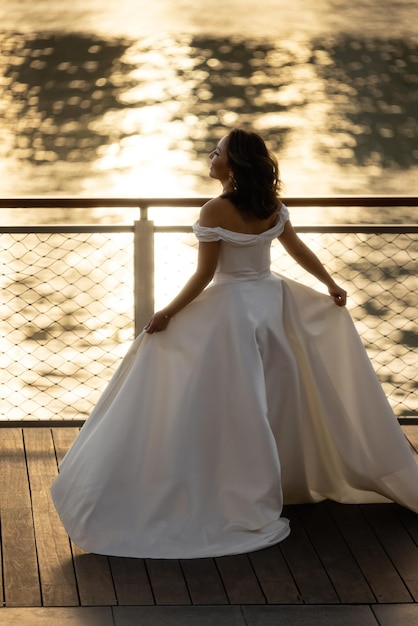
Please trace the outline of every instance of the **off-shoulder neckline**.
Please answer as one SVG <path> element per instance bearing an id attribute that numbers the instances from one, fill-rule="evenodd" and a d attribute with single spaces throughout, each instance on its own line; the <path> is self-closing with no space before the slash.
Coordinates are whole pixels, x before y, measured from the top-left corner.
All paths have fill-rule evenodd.
<path id="1" fill-rule="evenodd" d="M 287 208 L 283 203 L 280 208 L 277 212 L 277 217 L 276 222 L 273 226 L 266 230 L 259 233 L 244 233 L 237 231 L 235 231 L 218 226 L 216 227 L 211 227 L 201 226 L 197 220 L 196 224 L 201 228 L 216 231 L 221 231 L 229 233 L 243 237 L 250 237 L 252 238 L 257 237 L 261 237 L 269 233 L 277 228 L 277 227 L 281 222 L 282 213 L 281 215 L 282 208 L 286 209 Z"/>

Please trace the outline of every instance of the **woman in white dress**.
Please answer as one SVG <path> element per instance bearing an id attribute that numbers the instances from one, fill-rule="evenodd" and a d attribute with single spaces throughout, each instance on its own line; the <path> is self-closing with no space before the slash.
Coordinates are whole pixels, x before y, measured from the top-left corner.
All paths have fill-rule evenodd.
<path id="1" fill-rule="evenodd" d="M 150 558 L 198 558 L 248 552 L 277 543 L 289 535 L 289 521 L 281 516 L 283 503 L 317 502 L 327 498 L 346 503 L 385 502 L 393 500 L 418 512 L 418 468 L 389 405 L 345 307 L 346 294 L 292 229 L 287 208 L 278 199 L 278 167 L 259 134 L 233 129 L 211 153 L 210 175 L 222 183 L 223 194 L 205 204 L 193 229 L 199 242 L 197 269 L 173 302 L 153 315 L 142 333 L 137 337 L 63 461 L 52 489 L 53 501 L 71 538 L 86 551 L 109 555 Z M 276 236 L 293 258 L 327 286 L 330 297 L 271 273 L 270 245 Z"/>

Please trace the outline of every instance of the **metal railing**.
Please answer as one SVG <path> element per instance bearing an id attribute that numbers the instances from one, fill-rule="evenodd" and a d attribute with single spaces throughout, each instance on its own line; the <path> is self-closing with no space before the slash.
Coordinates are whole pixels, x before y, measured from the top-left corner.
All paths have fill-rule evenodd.
<path id="1" fill-rule="evenodd" d="M 0 423 L 45 424 L 78 423 L 87 417 L 134 335 L 140 332 L 153 310 L 167 302 L 193 270 L 196 252 L 190 225 L 157 226 L 149 218 L 148 210 L 161 207 L 198 209 L 207 198 L 26 198 L 0 199 L 0 208 L 22 209 L 137 208 L 139 219 L 128 225 L 38 224 L 0 227 L 2 258 L 0 277 L 3 293 L 0 358 L 3 364 L 0 385 Z M 417 294 L 418 224 L 414 224 L 330 225 L 296 227 L 300 234 L 319 255 L 328 268 L 342 277 L 350 294 L 349 307 L 381 382 L 398 418 L 416 422 L 418 414 L 416 363 L 417 332 L 416 327 Z M 334 198 L 286 198 L 285 203 L 292 207 L 418 207 L 417 197 L 346 197 Z M 288 258 L 281 247 L 274 245 L 272 251 L 273 269 L 318 288 L 316 283 Z"/>

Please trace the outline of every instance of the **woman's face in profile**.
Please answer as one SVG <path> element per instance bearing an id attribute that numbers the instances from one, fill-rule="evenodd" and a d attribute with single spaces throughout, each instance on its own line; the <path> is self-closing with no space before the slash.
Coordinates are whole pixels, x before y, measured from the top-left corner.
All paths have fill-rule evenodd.
<path id="1" fill-rule="evenodd" d="M 228 166 L 227 149 L 228 136 L 221 138 L 216 148 L 211 152 L 209 156 L 211 163 L 209 174 L 211 177 L 220 180 L 225 180 L 229 178 L 230 167 Z"/>

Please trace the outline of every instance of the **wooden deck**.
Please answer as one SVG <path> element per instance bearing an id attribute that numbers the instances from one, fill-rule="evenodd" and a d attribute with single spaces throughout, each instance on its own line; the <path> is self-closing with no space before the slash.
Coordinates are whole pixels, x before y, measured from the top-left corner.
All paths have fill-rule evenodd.
<path id="1" fill-rule="evenodd" d="M 368 505 L 341 505 L 329 502 L 318 504 L 285 507 L 285 515 L 291 519 L 292 536 L 277 546 L 247 555 L 209 559 L 173 561 L 107 557 L 87 554 L 70 542 L 60 522 L 50 499 L 49 488 L 57 473 L 57 464 L 75 437 L 76 428 L 27 428 L 3 428 L 0 432 L 1 553 L 0 586 L 1 601 L 5 607 L 89 607 L 174 605 L 283 605 L 412 604 L 418 602 L 418 516 L 394 504 Z M 418 426 L 403 428 L 412 445 L 418 450 Z"/>

